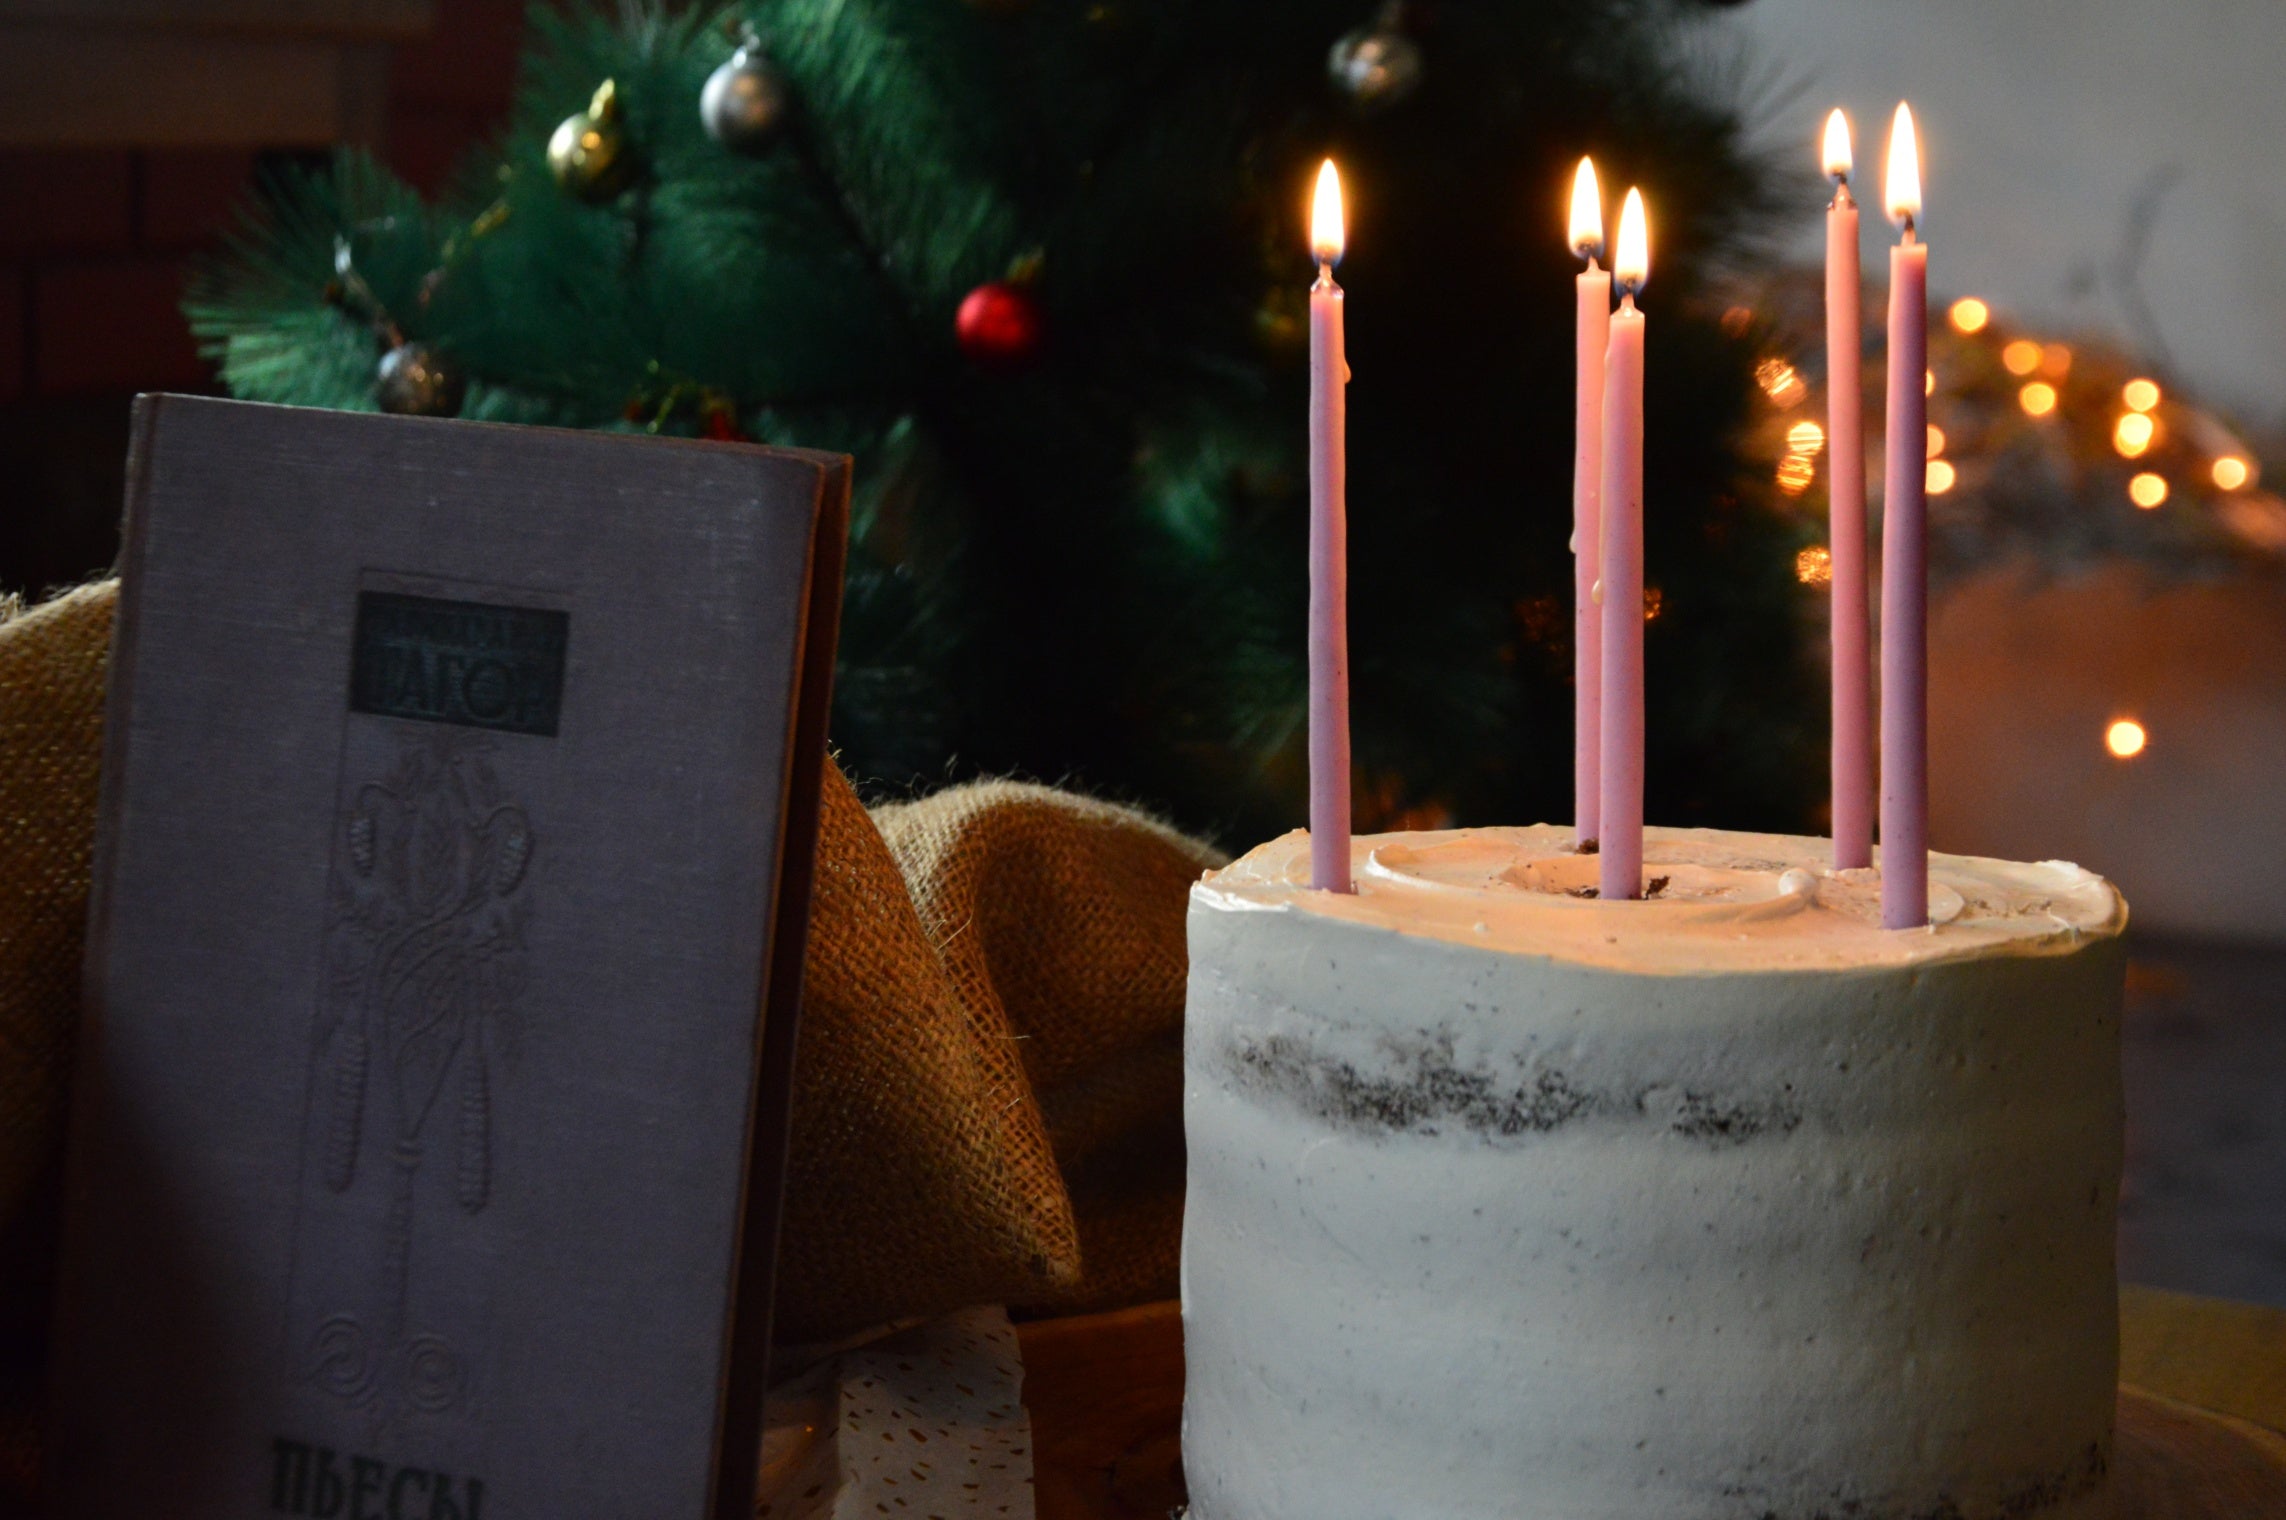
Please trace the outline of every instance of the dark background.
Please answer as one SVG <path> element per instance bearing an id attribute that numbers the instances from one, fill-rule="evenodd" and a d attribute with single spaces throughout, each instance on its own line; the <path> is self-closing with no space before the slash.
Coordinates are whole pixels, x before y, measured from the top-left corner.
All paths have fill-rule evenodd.
<path id="1" fill-rule="evenodd" d="M 35 595 L 103 570 L 114 557 L 130 397 L 141 390 L 215 392 L 211 368 L 200 359 L 178 307 L 186 263 L 225 232 L 265 161 L 321 153 L 323 149 L 246 144 L 212 147 L 0 146 L 0 427 L 0 590 Z M 392 48 L 378 154 L 423 191 L 434 191 L 462 155 L 505 121 L 523 32 L 524 0 L 441 0 L 426 38 Z M 225 120 L 212 135 L 231 135 Z"/>

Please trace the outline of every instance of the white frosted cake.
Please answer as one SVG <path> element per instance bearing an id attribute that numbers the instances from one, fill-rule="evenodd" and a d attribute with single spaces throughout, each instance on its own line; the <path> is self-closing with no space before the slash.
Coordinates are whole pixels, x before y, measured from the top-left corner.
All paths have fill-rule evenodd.
<path id="1" fill-rule="evenodd" d="M 1281 837 L 1204 880 L 1191 895 L 1185 1106 L 1190 1175 L 1182 1261 L 1187 1374 L 1183 1453 L 1194 1520 L 2083 1520 L 2107 1516 L 2117 1353 L 2113 1232 L 2122 1144 L 2119 1036 L 2125 906 L 2108 882 L 2075 866 L 1932 856 L 1930 930 L 1879 929 L 1875 871 L 1830 872 L 1825 840 L 1703 831 L 1648 830 L 1649 901 L 1592 901 L 1596 860 L 1572 853 L 1568 830 L 1536 826 L 1358 839 L 1355 897 L 1309 891 L 1307 836 Z"/>

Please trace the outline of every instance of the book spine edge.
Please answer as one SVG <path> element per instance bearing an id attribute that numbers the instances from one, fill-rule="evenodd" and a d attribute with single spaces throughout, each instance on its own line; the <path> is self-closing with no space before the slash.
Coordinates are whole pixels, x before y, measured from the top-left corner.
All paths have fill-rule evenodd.
<path id="1" fill-rule="evenodd" d="M 790 727 L 768 939 L 753 1102 L 749 1112 L 744 1207 L 733 1277 L 714 1482 L 709 1511 L 714 1520 L 750 1520 L 755 1513 L 773 1323 L 773 1303 L 790 1134 L 793 1075 L 814 871 L 847 543 L 851 462 L 844 456 L 818 472 L 802 620 L 803 636 L 794 722 Z"/>
<path id="2" fill-rule="evenodd" d="M 58 1243 L 55 1295 L 50 1317 L 51 1341 L 47 1378 L 50 1410 L 63 1414 L 70 1402 L 58 1371 L 70 1364 L 77 1312 L 74 1261 L 79 1255 L 73 1225 L 91 1133 L 100 1123 L 98 1073 L 105 1018 L 106 967 L 110 948 L 111 882 L 123 810 L 139 624 L 137 612 L 147 536 L 148 500 L 158 435 L 168 396 L 144 393 L 134 398 L 121 518 L 121 549 L 113 570 L 120 580 L 106 672 L 98 798 L 90 863 L 88 900 L 81 971 L 81 994 L 69 1088 L 61 1237 Z M 42 1468 L 52 1495 L 62 1421 L 52 1416 L 46 1423 Z"/>

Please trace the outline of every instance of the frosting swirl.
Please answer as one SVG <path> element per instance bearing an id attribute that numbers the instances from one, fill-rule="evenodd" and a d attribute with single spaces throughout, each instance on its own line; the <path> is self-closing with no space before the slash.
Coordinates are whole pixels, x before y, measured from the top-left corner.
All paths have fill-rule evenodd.
<path id="1" fill-rule="evenodd" d="M 1204 905 L 1229 909 L 1301 909 L 1401 933 L 1628 970 L 1683 972 L 1904 965 L 1991 954 L 2056 955 L 2125 928 L 2126 906 L 2110 882 L 2069 862 L 2021 863 L 1934 853 L 1929 857 L 1931 926 L 1923 931 L 1888 931 L 1879 926 L 1879 868 L 1832 871 L 1829 844 L 1822 839 L 1713 830 L 1652 828 L 1645 831 L 1645 899 L 1626 903 L 1596 900 L 1597 860 L 1574 851 L 1568 826 L 1538 825 L 1363 836 L 1353 841 L 1354 896 L 1309 890 L 1308 835 L 1297 829 L 1206 876 L 1193 894 Z"/>

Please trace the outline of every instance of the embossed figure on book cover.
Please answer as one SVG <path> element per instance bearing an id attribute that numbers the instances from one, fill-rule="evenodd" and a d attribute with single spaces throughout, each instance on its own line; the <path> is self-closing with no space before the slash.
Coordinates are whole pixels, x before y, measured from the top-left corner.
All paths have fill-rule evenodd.
<path id="1" fill-rule="evenodd" d="M 361 593 L 322 923 L 322 972 L 314 1021 L 288 1329 L 290 1355 L 307 1383 L 363 1415 L 375 1440 L 467 1417 L 481 1399 L 490 1315 L 478 1296 L 491 1274 L 454 1268 L 491 1250 L 485 1217 L 497 1184 L 494 1162 L 520 1042 L 544 1036 L 523 1006 L 527 926 L 547 856 L 528 803 L 530 771 L 546 764 L 558 721 L 568 614 L 514 604 L 515 592 L 423 597 L 370 586 Z"/>

